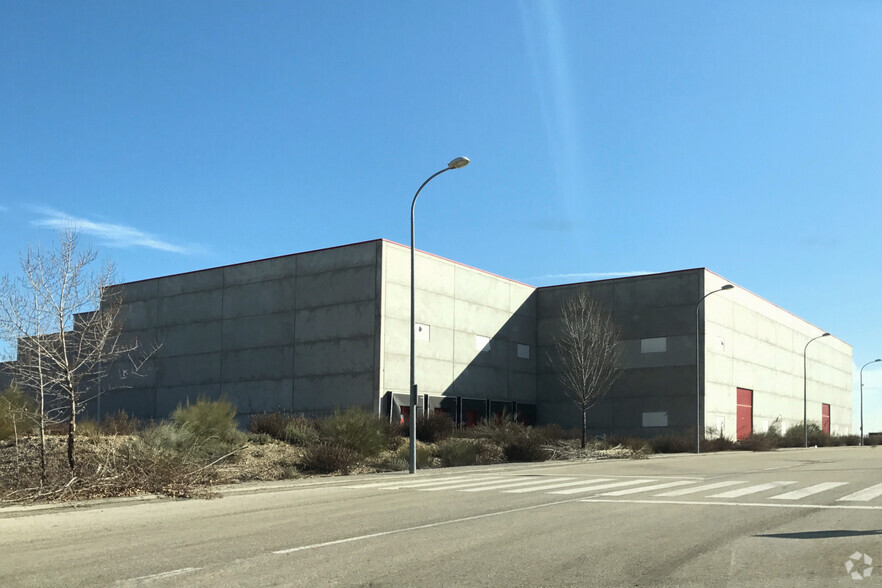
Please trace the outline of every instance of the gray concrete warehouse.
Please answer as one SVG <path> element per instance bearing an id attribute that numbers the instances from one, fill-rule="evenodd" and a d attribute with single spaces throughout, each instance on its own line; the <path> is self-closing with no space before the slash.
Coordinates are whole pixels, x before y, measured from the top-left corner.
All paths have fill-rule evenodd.
<path id="1" fill-rule="evenodd" d="M 824 331 L 740 287 L 712 294 L 695 310 L 702 297 L 728 283 L 725 279 L 703 268 L 617 279 L 536 288 L 426 253 L 416 252 L 416 375 L 421 407 L 446 411 L 462 425 L 506 411 L 531 424 L 557 423 L 566 428 L 580 426 L 580 414 L 564 394 L 551 362 L 562 303 L 576 289 L 586 287 L 605 306 L 621 329 L 622 375 L 606 397 L 589 412 L 591 434 L 653 435 L 694 430 L 696 419 L 696 369 L 700 366 L 701 424 L 735 439 L 777 423 L 783 430 L 803 420 L 803 352 L 807 353 L 808 418 L 832 433 L 848 434 L 851 424 L 852 349 L 834 336 L 823 337 L 805 350 L 805 343 Z M 320 416 L 341 407 L 360 406 L 395 419 L 408 412 L 410 309 L 409 248 L 383 239 L 124 284 L 124 335 L 162 344 L 141 378 L 104 382 L 86 410 L 96 418 L 122 409 L 143 419 L 164 418 L 179 405 L 200 397 L 225 398 L 235 403 L 241 416 L 277 410 Z M 696 337 L 701 362 L 696 365 Z"/>

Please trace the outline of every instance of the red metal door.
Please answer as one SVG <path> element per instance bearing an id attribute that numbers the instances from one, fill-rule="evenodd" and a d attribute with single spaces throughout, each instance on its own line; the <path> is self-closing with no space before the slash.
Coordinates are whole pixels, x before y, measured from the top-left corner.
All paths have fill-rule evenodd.
<path id="1" fill-rule="evenodd" d="M 823 432 L 828 435 L 830 434 L 830 404 L 822 404 L 822 414 L 821 418 L 822 428 Z"/>
<path id="2" fill-rule="evenodd" d="M 752 399 L 753 391 L 748 389 L 737 388 L 736 440 L 740 440 L 748 438 L 752 433 L 752 424 L 753 412 Z"/>

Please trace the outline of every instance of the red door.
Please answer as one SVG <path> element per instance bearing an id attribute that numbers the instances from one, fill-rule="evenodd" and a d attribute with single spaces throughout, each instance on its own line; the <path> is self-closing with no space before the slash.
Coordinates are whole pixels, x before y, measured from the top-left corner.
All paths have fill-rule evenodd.
<path id="1" fill-rule="evenodd" d="M 821 419 L 822 429 L 825 434 L 830 435 L 830 404 L 822 404 L 822 414 Z"/>
<path id="2" fill-rule="evenodd" d="M 752 390 L 737 388 L 736 440 L 740 440 L 748 438 L 752 433 L 752 420 L 753 416 L 752 403 Z"/>

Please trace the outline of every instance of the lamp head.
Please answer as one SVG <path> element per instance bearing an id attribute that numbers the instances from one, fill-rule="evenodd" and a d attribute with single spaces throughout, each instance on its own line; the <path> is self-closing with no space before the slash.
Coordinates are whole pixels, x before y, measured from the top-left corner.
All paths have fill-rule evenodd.
<path id="1" fill-rule="evenodd" d="M 735 287 L 731 284 L 727 284 L 723 286 L 722 285 L 721 290 L 730 290 L 734 288 Z"/>
<path id="2" fill-rule="evenodd" d="M 452 160 L 448 163 L 448 169 L 458 169 L 467 166 L 470 162 L 469 158 L 460 156 Z"/>
<path id="3" fill-rule="evenodd" d="M 821 337 L 825 337 L 830 336 L 830 333 L 828 332 L 826 332 L 822 334 Z"/>

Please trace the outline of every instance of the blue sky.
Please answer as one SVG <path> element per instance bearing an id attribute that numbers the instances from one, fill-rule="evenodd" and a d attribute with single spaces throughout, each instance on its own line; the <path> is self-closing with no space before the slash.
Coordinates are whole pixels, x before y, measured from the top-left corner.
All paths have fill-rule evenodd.
<path id="1" fill-rule="evenodd" d="M 705 266 L 852 344 L 857 367 L 882 355 L 882 324 L 879 223 L 882 218 L 882 3 L 873 1 L 681 2 L 278 2 L 0 2 L 0 273 L 16 270 L 17 253 L 31 243 L 51 241 L 55 225 L 75 220 L 86 237 L 117 263 L 121 280 L 135 280 L 381 237 L 408 243 L 410 199 L 420 183 L 458 154 L 472 158 L 471 166 L 435 179 L 424 191 L 417 206 L 417 247 L 536 286 L 617 275 Z M 882 370 L 872 365 L 865 372 L 866 429 L 882 430 Z"/>

